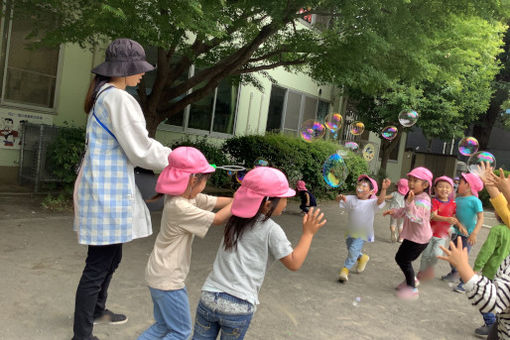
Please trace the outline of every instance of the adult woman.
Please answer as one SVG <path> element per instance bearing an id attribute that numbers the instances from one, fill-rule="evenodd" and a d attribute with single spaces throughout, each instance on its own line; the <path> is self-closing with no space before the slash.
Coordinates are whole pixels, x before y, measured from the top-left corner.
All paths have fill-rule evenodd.
<path id="1" fill-rule="evenodd" d="M 154 69 L 145 59 L 145 53 L 141 45 L 130 39 L 116 39 L 107 48 L 105 61 L 91 71 L 97 76 L 92 80 L 85 102 L 85 112 L 89 114 L 86 131 L 86 139 L 87 149 L 75 184 L 74 197 L 75 215 L 74 228 L 77 232 L 79 243 L 88 245 L 86 264 L 76 292 L 74 323 L 74 340 L 98 339 L 92 335 L 93 324 L 98 322 L 121 323 L 128 321 L 125 315 L 113 313 L 105 308 L 108 287 L 113 273 L 121 261 L 123 243 L 152 234 L 150 214 L 135 184 L 134 167 L 139 166 L 147 169 L 162 170 L 167 164 L 168 154 L 172 151 L 153 139 L 149 138 L 143 113 L 137 101 L 125 91 L 126 86 L 136 86 L 145 73 Z"/>

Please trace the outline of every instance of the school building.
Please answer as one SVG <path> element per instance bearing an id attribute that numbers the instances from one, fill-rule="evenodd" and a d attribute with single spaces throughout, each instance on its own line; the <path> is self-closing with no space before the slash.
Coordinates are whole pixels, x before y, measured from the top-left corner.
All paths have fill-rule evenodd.
<path id="1" fill-rule="evenodd" d="M 83 111 L 83 101 L 92 76 L 90 70 L 104 60 L 104 50 L 91 51 L 72 44 L 66 44 L 57 48 L 27 49 L 25 38 L 31 29 L 32 22 L 14 17 L 3 17 L 0 25 L 0 183 L 13 183 L 17 181 L 20 152 L 20 124 L 24 121 L 59 126 L 68 125 L 85 126 L 87 116 Z M 268 72 L 278 83 L 272 84 L 267 78 L 259 77 L 264 91 L 248 85 L 234 86 L 227 78 L 210 95 L 189 106 L 182 112 L 173 116 L 159 126 L 156 139 L 167 145 L 184 136 L 206 136 L 218 141 L 237 135 L 260 134 L 276 130 L 282 133 L 297 135 L 301 123 L 308 119 L 322 120 L 328 113 L 340 112 L 348 123 L 355 119 L 346 108 L 346 102 L 338 88 L 330 85 L 320 85 L 305 74 L 287 72 L 281 67 Z M 391 156 L 386 169 L 392 181 L 399 179 L 406 138 L 404 134 L 399 146 Z M 360 145 L 370 142 L 376 145 L 376 154 L 381 143 L 375 134 L 367 132 L 355 138 Z M 345 123 L 343 130 L 335 137 L 328 133 L 328 138 L 345 139 L 354 139 L 346 132 Z M 376 172 L 380 164 L 376 156 L 370 164 L 371 171 Z M 147 48 L 148 62 L 155 63 L 155 52 Z M 156 75 L 147 73 L 147 80 Z M 308 21 L 314 21 L 312 16 Z"/>

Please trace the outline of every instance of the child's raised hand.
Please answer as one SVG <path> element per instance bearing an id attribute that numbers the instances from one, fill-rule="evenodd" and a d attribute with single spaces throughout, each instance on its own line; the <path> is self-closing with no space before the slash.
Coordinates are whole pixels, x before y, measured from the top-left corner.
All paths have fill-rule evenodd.
<path id="1" fill-rule="evenodd" d="M 346 196 L 342 194 L 338 194 L 340 195 L 337 195 L 336 200 L 338 202 L 342 201 L 346 202 Z"/>
<path id="2" fill-rule="evenodd" d="M 477 164 L 478 172 L 478 174 L 483 183 L 487 185 L 488 184 L 487 181 L 491 180 L 493 177 L 493 169 L 489 164 L 485 162 L 481 162 L 478 166 Z"/>
<path id="3" fill-rule="evenodd" d="M 510 189 L 510 175 L 506 178 L 503 169 L 500 168 L 499 171 L 499 176 L 498 176 L 493 173 L 491 177 L 487 179 L 487 185 L 494 185 L 501 191 L 509 191 Z"/>
<path id="4" fill-rule="evenodd" d="M 395 209 L 389 209 L 391 210 L 387 210 L 383 212 L 383 216 L 387 216 L 388 215 L 393 216 L 395 212 Z"/>
<path id="5" fill-rule="evenodd" d="M 411 189 L 408 194 L 408 196 L 406 200 L 406 203 L 409 204 L 413 202 L 415 195 L 413 191 Z"/>
<path id="6" fill-rule="evenodd" d="M 382 183 L 382 189 L 388 189 L 391 184 L 391 180 L 389 178 L 385 178 Z"/>
<path id="7" fill-rule="evenodd" d="M 309 234 L 315 235 L 320 228 L 326 224 L 327 220 L 324 219 L 324 214 L 320 212 L 319 208 L 315 209 L 311 206 L 308 213 L 304 215 L 303 220 L 303 233 L 311 233 Z"/>
<path id="8" fill-rule="evenodd" d="M 445 256 L 436 256 L 440 259 L 444 260 L 448 262 L 457 269 L 461 266 L 465 265 L 469 266 L 468 261 L 468 254 L 467 247 L 463 248 L 462 240 L 460 236 L 457 239 L 457 245 L 450 241 L 450 251 L 442 246 L 440 246 L 441 250 L 444 252 Z"/>

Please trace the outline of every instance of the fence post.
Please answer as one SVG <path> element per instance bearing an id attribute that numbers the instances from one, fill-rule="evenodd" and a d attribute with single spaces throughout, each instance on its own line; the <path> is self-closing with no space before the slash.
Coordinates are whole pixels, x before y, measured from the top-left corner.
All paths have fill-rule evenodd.
<path id="1" fill-rule="evenodd" d="M 40 126 L 39 140 L 38 144 L 37 159 L 36 167 L 35 182 L 34 192 L 38 192 L 40 179 L 40 168 L 42 153 L 42 148 L 43 136 L 44 126 L 42 123 Z"/>

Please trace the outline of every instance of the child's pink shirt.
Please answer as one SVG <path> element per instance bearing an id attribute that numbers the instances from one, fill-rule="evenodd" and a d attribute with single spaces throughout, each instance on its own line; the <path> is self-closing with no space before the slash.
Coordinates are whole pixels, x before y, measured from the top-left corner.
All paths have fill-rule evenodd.
<path id="1" fill-rule="evenodd" d="M 430 223 L 431 207 L 431 200 L 428 194 L 423 192 L 415 196 L 414 200 L 409 205 L 406 200 L 405 208 L 396 209 L 393 217 L 399 218 L 404 217 L 403 230 L 400 234 L 400 237 L 419 244 L 425 244 L 429 242 L 432 236 L 432 231 Z"/>

